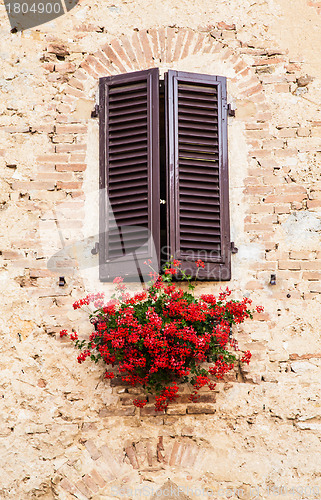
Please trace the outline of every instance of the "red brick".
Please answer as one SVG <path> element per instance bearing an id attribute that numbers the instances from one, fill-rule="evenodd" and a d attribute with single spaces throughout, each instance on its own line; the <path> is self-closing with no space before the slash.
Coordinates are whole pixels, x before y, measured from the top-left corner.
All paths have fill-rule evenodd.
<path id="1" fill-rule="evenodd" d="M 129 459 L 131 464 L 134 469 L 139 469 L 139 465 L 136 453 L 134 448 L 132 445 L 128 445 L 125 447 L 125 451 Z"/>
<path id="2" fill-rule="evenodd" d="M 267 195 L 273 191 L 274 191 L 274 187 L 272 186 L 260 185 L 262 186 L 256 186 L 250 185 L 252 186 L 247 186 L 243 191 L 244 194 L 249 195 L 247 194 L 253 195 L 257 194 L 262 195 Z"/>
<path id="3" fill-rule="evenodd" d="M 173 446 L 171 453 L 168 460 L 168 464 L 171 466 L 179 465 L 180 464 L 180 460 L 182 453 L 183 448 L 182 444 L 176 441 Z"/>
<path id="4" fill-rule="evenodd" d="M 265 198 L 265 202 L 268 203 L 278 203 L 281 199 L 283 203 L 300 202 L 302 202 L 304 198 L 305 199 L 307 195 L 303 193 L 301 194 L 292 194 L 287 196 L 278 194 L 279 195 L 269 195 Z M 275 213 L 279 213 L 281 212 L 277 212 Z"/>
<path id="5" fill-rule="evenodd" d="M 107 445 L 103 445 L 100 449 L 100 451 L 104 459 L 110 470 L 115 477 L 119 477 L 122 473 L 121 469 L 121 465 L 115 458 L 110 450 Z"/>
<path id="6" fill-rule="evenodd" d="M 81 500 L 84 498 L 87 498 L 86 496 L 84 497 L 82 494 L 75 485 L 72 484 L 67 478 L 63 478 L 61 482 L 59 484 L 60 486 L 73 496 Z"/>
<path id="7" fill-rule="evenodd" d="M 158 60 L 159 62 L 160 54 L 158 40 L 158 30 L 154 28 L 152 28 L 148 30 L 148 33 L 150 36 L 151 45 L 153 57 L 155 61 Z"/>
<path id="8" fill-rule="evenodd" d="M 105 66 L 105 59 L 102 58 L 104 57 L 100 57 L 100 51 L 99 51 L 94 55 L 89 55 L 86 60 L 89 64 L 92 68 L 93 67 L 96 73 L 101 76 L 105 76 L 106 74 L 110 74 L 109 71 L 109 65 Z"/>
<path id="9" fill-rule="evenodd" d="M 71 134 L 66 134 L 62 135 L 53 135 L 52 140 L 53 143 L 73 143 L 74 139 L 74 136 Z"/>
<path id="10" fill-rule="evenodd" d="M 154 406 L 145 406 L 144 408 L 140 408 L 140 415 L 143 416 L 156 416 L 161 415 L 165 412 L 162 412 L 156 411 Z"/>
<path id="11" fill-rule="evenodd" d="M 271 230 L 271 226 L 270 224 L 254 223 L 252 224 L 245 224 L 244 227 L 245 232 L 250 232 L 252 231 L 256 232 L 265 231 L 269 231 Z"/>
<path id="12" fill-rule="evenodd" d="M 284 62 L 284 59 L 279 57 L 271 57 L 267 58 L 256 58 L 256 63 L 253 65 L 256 66 L 271 65 L 278 64 Z"/>
<path id="13" fill-rule="evenodd" d="M 238 73 L 248 68 L 247 64 L 242 60 L 240 60 L 236 65 L 235 64 L 233 68 L 236 73 Z"/>
<path id="14" fill-rule="evenodd" d="M 309 291 L 312 293 L 321 293 L 321 283 L 318 281 L 310 281 L 309 284 Z"/>
<path id="15" fill-rule="evenodd" d="M 137 60 L 141 68 L 144 68 L 145 64 L 145 58 L 144 54 L 140 41 L 140 37 L 138 32 L 134 32 L 133 36 L 132 37 L 132 42 L 133 50 L 135 51 Z"/>
<path id="16" fill-rule="evenodd" d="M 287 214 L 291 212 L 291 207 L 290 203 L 286 203 L 288 204 L 279 204 L 274 206 L 274 212 L 277 214 Z"/>
<path id="17" fill-rule="evenodd" d="M 192 404 L 187 406 L 187 413 L 190 414 L 214 414 L 216 411 L 216 409 L 214 405 L 206 404 L 201 404 L 197 405 L 198 404 Z"/>
<path id="18" fill-rule="evenodd" d="M 22 255 L 15 251 L 9 250 L 3 250 L 5 251 L 1 251 L 0 256 L 5 260 L 12 260 L 19 259 L 23 256 Z"/>
<path id="19" fill-rule="evenodd" d="M 48 181 L 52 180 L 57 181 L 57 180 L 64 181 L 71 181 L 75 178 L 74 177 L 71 173 L 61 173 L 60 171 L 58 174 L 56 170 L 52 172 L 38 173 L 37 176 L 37 181 Z"/>
<path id="20" fill-rule="evenodd" d="M 250 139 L 264 139 L 268 137 L 270 137 L 270 133 L 266 130 L 247 130 L 246 132 L 246 136 Z"/>
<path id="21" fill-rule="evenodd" d="M 292 138 L 296 136 L 296 133 L 297 129 L 295 128 L 283 128 L 278 131 L 278 135 L 283 138 Z"/>
<path id="22" fill-rule="evenodd" d="M 321 200 L 307 200 L 307 208 L 310 209 L 317 208 L 321 207 Z"/>
<path id="23" fill-rule="evenodd" d="M 173 48 L 175 45 L 176 29 L 174 28 L 167 27 L 166 30 L 166 42 L 165 59 L 165 63 L 169 63 L 172 62 L 173 54 Z"/>
<path id="24" fill-rule="evenodd" d="M 274 152 L 274 156 L 281 158 L 281 159 L 291 157 L 297 157 L 298 150 L 293 148 L 282 148 L 284 149 L 275 150 Z"/>
<path id="25" fill-rule="evenodd" d="M 60 189 L 72 189 L 72 190 L 81 188 L 83 184 L 82 182 L 66 182 L 58 181 L 57 184 L 57 188 Z"/>
<path id="26" fill-rule="evenodd" d="M 86 151 L 87 149 L 87 145 L 85 144 L 80 144 L 76 143 L 78 144 L 71 144 L 69 145 L 65 144 L 57 145 L 55 146 L 57 154 L 58 153 L 68 153 L 76 151 Z M 56 163 L 68 162 L 69 156 L 67 155 L 62 155 L 64 159 L 57 159 Z"/>
<path id="27" fill-rule="evenodd" d="M 321 126 L 317 127 L 313 127 L 311 130 L 311 136 L 314 137 L 321 137 Z"/>
<path id="28" fill-rule="evenodd" d="M 253 280 L 246 283 L 245 288 L 248 290 L 259 290 L 263 289 L 263 285 L 258 281 L 257 280 Z"/>
<path id="29" fill-rule="evenodd" d="M 312 256 L 311 252 L 307 251 L 291 251 L 290 254 L 290 259 L 303 260 L 311 260 Z"/>
<path id="30" fill-rule="evenodd" d="M 76 163 L 71 163 L 67 164 L 56 164 L 56 171 L 61 172 L 73 171 L 78 172 L 87 170 L 86 169 L 86 164 Z"/>
<path id="31" fill-rule="evenodd" d="M 87 61 L 83 61 L 81 64 L 81 68 L 85 71 L 92 77 L 97 81 L 100 77 L 100 76 L 95 70 Z"/>
<path id="32" fill-rule="evenodd" d="M 83 91 L 70 86 L 71 85 L 67 85 L 67 86 L 65 89 L 65 94 L 71 95 L 78 98 L 86 98 L 86 96 L 84 92 Z M 98 79 L 98 74 L 97 77 Z"/>
<path id="33" fill-rule="evenodd" d="M 244 180 L 244 184 L 246 187 L 249 186 L 255 186 L 262 185 L 263 183 L 263 178 L 259 176 L 249 176 L 251 177 L 246 177 Z"/>
<path id="34" fill-rule="evenodd" d="M 211 36 L 210 38 L 206 38 L 205 41 L 202 51 L 202 54 L 208 54 L 211 52 L 211 48 L 212 50 L 214 44 L 216 44 L 216 43 L 213 38 L 211 34 L 210 36 Z M 233 81 L 233 80 L 234 79 L 230 80 Z"/>
<path id="35" fill-rule="evenodd" d="M 132 65 L 130 60 L 127 54 L 121 45 L 118 39 L 114 39 L 111 43 L 110 45 L 113 50 L 118 56 L 118 57 L 122 62 L 125 65 L 130 68 L 132 68 Z"/>
<path id="36" fill-rule="evenodd" d="M 99 491 L 99 487 L 98 487 L 96 482 L 94 481 L 93 477 L 88 474 L 86 474 L 83 478 L 83 480 L 86 485 L 92 492 L 96 493 Z M 103 481 L 104 484 L 103 485 L 106 483 Z"/>
<path id="37" fill-rule="evenodd" d="M 290 87 L 289 84 L 285 83 L 279 83 L 274 86 L 275 91 L 279 93 L 286 93 L 290 91 Z"/>
<path id="38" fill-rule="evenodd" d="M 76 483 L 76 486 L 78 489 L 85 497 L 90 498 L 92 497 L 91 492 L 91 491 L 87 486 L 83 480 L 81 480 Z"/>
<path id="39" fill-rule="evenodd" d="M 311 359 L 321 359 L 321 353 L 308 353 L 302 354 L 300 355 L 296 353 L 293 353 L 289 355 L 289 359 L 292 360 Z"/>
<path id="40" fill-rule="evenodd" d="M 93 441 L 92 440 L 88 440 L 87 442 L 86 440 L 85 446 L 90 455 L 93 460 L 97 460 L 101 455 L 101 453 L 97 448 Z"/>
<path id="41" fill-rule="evenodd" d="M 272 120 L 272 114 L 269 112 L 261 112 L 259 110 L 256 116 L 256 119 L 259 121 L 268 121 Z"/>
<path id="42" fill-rule="evenodd" d="M 74 198 L 85 199 L 84 193 L 83 190 L 75 190 L 70 193 L 73 199 Z"/>
<path id="43" fill-rule="evenodd" d="M 278 267 L 282 270 L 300 270 L 301 268 L 301 266 L 299 262 L 293 260 L 289 260 L 287 261 L 279 261 Z"/>
<path id="44" fill-rule="evenodd" d="M 248 97 L 253 95 L 255 94 L 263 91 L 263 88 L 261 84 L 258 84 L 248 89 L 241 92 L 241 93 L 244 97 Z"/>
<path id="45" fill-rule="evenodd" d="M 158 31 L 159 52 L 160 61 L 163 62 L 165 62 L 165 44 L 166 46 L 165 39 L 165 28 L 159 28 Z"/>
<path id="46" fill-rule="evenodd" d="M 305 127 L 301 127 L 297 129 L 297 135 L 300 137 L 307 137 L 309 136 L 311 132 L 309 128 Z"/>
<path id="47" fill-rule="evenodd" d="M 72 115 L 68 114 L 58 114 L 56 118 L 56 123 L 70 123 L 74 121 L 74 119 Z"/>
<path id="48" fill-rule="evenodd" d="M 201 52 L 201 49 L 203 45 L 204 41 L 206 37 L 207 36 L 202 33 L 199 33 L 193 50 L 193 54 L 197 54 Z"/>
<path id="49" fill-rule="evenodd" d="M 128 36 L 122 35 L 120 39 L 121 43 L 122 46 L 127 55 L 127 56 L 131 63 L 131 66 L 134 68 L 139 69 L 139 66 L 137 61 L 136 56 L 133 50 L 132 46 L 127 37 Z"/>
<path id="50" fill-rule="evenodd" d="M 59 62 L 55 63 L 55 71 L 56 71 L 63 74 L 66 73 L 72 73 L 74 72 L 76 68 L 75 65 L 69 62 L 62 62 L 58 63 Z"/>
<path id="51" fill-rule="evenodd" d="M 234 24 L 227 24 L 223 21 L 222 21 L 217 24 L 218 29 L 225 30 L 236 30 L 236 25 Z"/>
<path id="52" fill-rule="evenodd" d="M 302 273 L 302 278 L 306 280 L 321 280 L 321 270 L 320 272 L 314 271 L 306 271 Z"/>
<path id="53" fill-rule="evenodd" d="M 125 74 L 126 70 L 121 61 L 118 55 L 109 44 L 107 44 L 103 46 L 101 51 L 96 52 L 96 56 L 102 63 L 104 67 L 106 73 L 106 69 L 109 71 L 113 72 L 114 67 L 118 71 L 119 71 Z"/>
<path id="54" fill-rule="evenodd" d="M 175 48 L 174 50 L 173 61 L 178 61 L 181 59 L 180 55 L 181 55 L 184 44 L 185 36 L 186 38 L 187 34 L 185 31 L 181 30 L 179 30 L 176 40 Z"/>
<path id="55" fill-rule="evenodd" d="M 182 405 L 176 404 L 178 405 L 169 405 L 166 411 L 167 415 L 185 415 L 186 413 L 186 405 Z"/>
<path id="56" fill-rule="evenodd" d="M 252 270 L 261 271 L 276 271 L 278 266 L 278 262 L 276 261 L 269 261 L 265 262 L 261 262 L 253 264 L 251 267 Z"/>
<path id="57" fill-rule="evenodd" d="M 86 158 L 86 154 L 84 153 L 72 153 L 70 157 L 70 162 L 73 163 L 82 163 L 84 162 Z"/>
<path id="58" fill-rule="evenodd" d="M 92 469 L 90 474 L 92 478 L 98 486 L 102 488 L 106 483 L 102 477 L 101 476 L 96 469 Z"/>
<path id="59" fill-rule="evenodd" d="M 54 190 L 55 188 L 55 182 L 53 181 L 48 182 L 44 181 L 36 182 L 38 181 L 15 181 L 12 183 L 12 187 L 15 191 L 20 189 L 28 191 L 27 192 L 31 190 Z"/>
<path id="60" fill-rule="evenodd" d="M 192 31 L 188 31 L 187 38 L 186 36 L 184 47 L 182 52 L 181 59 L 187 57 L 190 48 L 195 35 L 196 34 Z"/>
<path id="61" fill-rule="evenodd" d="M 316 260 L 312 261 L 305 261 L 301 262 L 301 269 L 306 270 L 320 270 L 321 272 L 321 260 Z"/>
<path id="62" fill-rule="evenodd" d="M 45 133 L 47 133 L 48 134 L 53 132 L 54 130 L 53 125 L 51 124 L 39 124 L 32 126 L 32 132 Z"/>
<path id="63" fill-rule="evenodd" d="M 79 80 L 84 81 L 88 79 L 88 75 L 85 72 L 78 68 L 75 72 L 74 75 L 75 78 Z"/>
<path id="64" fill-rule="evenodd" d="M 44 69 L 50 72 L 53 72 L 55 68 L 55 64 L 52 62 L 47 62 L 49 63 L 45 63 L 42 65 L 43 69 Z"/>
<path id="65" fill-rule="evenodd" d="M 259 214 L 262 213 L 270 213 L 272 212 L 272 208 L 270 205 L 266 205 L 262 204 L 262 205 L 257 204 L 253 206 L 251 204 L 250 207 L 247 211 L 247 213 Z"/>
<path id="66" fill-rule="evenodd" d="M 60 125 L 56 125 L 56 131 L 58 134 L 73 133 L 86 133 L 87 131 L 87 127 L 86 125 L 73 123 L 73 124 Z"/>
<path id="67" fill-rule="evenodd" d="M 99 416 L 103 418 L 105 417 L 114 416 L 130 416 L 135 415 L 136 411 L 135 407 L 133 406 L 129 406 L 131 407 L 113 408 L 104 408 L 99 411 Z"/>
<path id="68" fill-rule="evenodd" d="M 259 84 L 258 80 L 251 72 L 249 75 L 249 78 L 244 78 L 239 82 L 238 87 L 240 89 L 247 89 Z"/>
<path id="69" fill-rule="evenodd" d="M 139 33 L 140 37 L 140 42 L 143 50 L 143 54 L 145 58 L 146 64 L 148 66 L 153 65 L 154 63 L 151 45 L 150 44 L 149 37 L 146 30 L 144 30 Z"/>

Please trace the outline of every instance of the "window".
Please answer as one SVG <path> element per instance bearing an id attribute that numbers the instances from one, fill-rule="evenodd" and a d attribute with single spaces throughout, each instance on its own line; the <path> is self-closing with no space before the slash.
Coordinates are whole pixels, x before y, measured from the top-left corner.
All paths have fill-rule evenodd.
<path id="1" fill-rule="evenodd" d="M 193 275 L 197 271 L 194 262 L 199 258 L 204 261 L 205 267 L 199 274 L 199 279 L 230 280 L 230 258 L 231 248 L 229 230 L 226 77 L 189 73 L 169 70 L 165 75 L 164 82 L 160 81 L 158 68 L 143 71 L 102 78 L 99 85 L 100 153 L 100 280 L 108 281 L 121 273 L 129 277 L 140 272 L 144 261 L 151 259 L 155 266 L 171 256 L 180 260 L 184 269 Z"/>

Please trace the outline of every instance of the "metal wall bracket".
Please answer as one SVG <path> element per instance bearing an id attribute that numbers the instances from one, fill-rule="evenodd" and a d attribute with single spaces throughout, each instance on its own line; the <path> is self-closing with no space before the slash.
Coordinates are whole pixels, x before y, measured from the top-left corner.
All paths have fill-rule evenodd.
<path id="1" fill-rule="evenodd" d="M 235 247 L 234 242 L 231 242 L 231 253 L 234 254 L 238 253 L 238 249 L 239 248 Z"/>
<path id="2" fill-rule="evenodd" d="M 228 116 L 236 117 L 235 116 L 235 109 L 232 108 L 232 104 L 228 104 L 227 106 L 227 110 Z"/>
<path id="3" fill-rule="evenodd" d="M 96 104 L 93 111 L 91 113 L 91 118 L 95 118 L 98 117 L 99 113 L 99 106 L 100 105 Z"/>
<path id="4" fill-rule="evenodd" d="M 94 247 L 91 249 L 91 253 L 94 255 L 98 254 L 99 250 L 99 244 L 100 243 L 96 242 Z"/>

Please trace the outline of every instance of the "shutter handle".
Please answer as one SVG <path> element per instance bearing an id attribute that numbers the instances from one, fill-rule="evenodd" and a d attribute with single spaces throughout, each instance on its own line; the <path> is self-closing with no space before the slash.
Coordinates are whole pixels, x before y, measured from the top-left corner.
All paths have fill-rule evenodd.
<path id="1" fill-rule="evenodd" d="M 160 199 L 160 204 L 166 205 L 164 204 L 166 204 L 166 200 Z"/>
<path id="2" fill-rule="evenodd" d="M 100 243 L 96 242 L 94 247 L 91 249 L 91 253 L 94 255 L 98 254 L 99 250 L 99 244 Z"/>

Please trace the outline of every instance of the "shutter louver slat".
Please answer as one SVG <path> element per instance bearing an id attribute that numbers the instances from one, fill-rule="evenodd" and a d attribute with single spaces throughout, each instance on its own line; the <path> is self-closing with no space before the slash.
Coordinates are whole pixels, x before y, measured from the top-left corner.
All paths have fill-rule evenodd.
<path id="1" fill-rule="evenodd" d="M 199 269 L 199 277 L 210 279 L 230 279 L 230 262 L 229 239 L 227 156 L 226 129 L 226 111 L 222 104 L 226 99 L 226 84 L 224 78 L 173 71 L 169 71 L 167 79 L 167 129 L 168 167 L 169 187 L 168 191 L 169 219 L 170 226 L 168 235 L 171 254 L 182 261 L 183 270 L 193 275 L 197 272 L 194 262 L 200 257 L 205 263 L 205 269 Z"/>
<path id="2" fill-rule="evenodd" d="M 158 184 L 159 166 L 158 133 L 158 94 L 159 80 L 158 69 L 149 70 L 103 78 L 100 81 L 100 107 L 102 116 L 100 122 L 101 150 L 101 188 L 106 189 L 101 204 L 102 213 L 101 218 L 100 241 L 102 248 L 100 252 L 100 279 L 106 281 L 120 275 L 138 277 L 144 260 L 150 259 L 157 265 L 159 254 L 159 188 Z M 152 233 L 153 242 L 149 239 Z"/>

